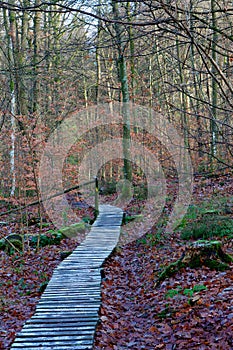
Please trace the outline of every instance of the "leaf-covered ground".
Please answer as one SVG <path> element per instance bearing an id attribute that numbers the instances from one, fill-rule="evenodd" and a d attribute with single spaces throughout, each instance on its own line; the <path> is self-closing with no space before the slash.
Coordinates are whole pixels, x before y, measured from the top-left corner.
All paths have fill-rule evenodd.
<path id="1" fill-rule="evenodd" d="M 187 268 L 182 270 L 174 276 L 167 279 L 159 286 L 155 287 L 156 278 L 163 267 L 180 257 L 187 243 L 180 239 L 179 231 L 169 236 L 160 233 L 157 240 L 152 237 L 157 234 L 156 227 L 148 236 L 118 248 L 105 263 L 102 290 L 102 305 L 100 311 L 100 322 L 97 328 L 94 346 L 94 350 L 155 349 L 212 349 L 233 349 L 233 265 L 227 270 L 222 272 L 212 271 L 205 267 L 194 269 Z M 41 292 L 41 286 L 51 277 L 53 269 L 59 264 L 61 251 L 74 249 L 78 241 L 65 239 L 60 246 L 52 246 L 41 248 L 37 254 L 34 250 L 29 250 L 22 256 L 14 255 L 10 256 L 0 251 L 1 264 L 0 271 L 1 280 L 0 309 L 0 349 L 8 350 L 17 332 L 22 328 L 23 324 L 33 313 Z M 220 200 L 229 196 L 231 205 L 233 187 L 231 177 L 227 176 L 215 179 L 197 180 L 194 191 L 194 201 L 197 206 L 210 199 L 225 206 L 227 200 Z M 226 237 L 222 237 L 224 250 L 233 255 L 233 249 L 231 239 Z M 233 214 L 231 206 L 226 215 L 232 219 Z M 13 231 L 13 227 L 5 225 L 4 230 Z M 36 226 L 32 226 L 31 230 L 36 230 Z"/>
<path id="2" fill-rule="evenodd" d="M 0 349 L 5 350 L 9 349 L 11 344 L 15 337 L 16 332 L 20 331 L 25 321 L 26 320 L 31 317 L 35 310 L 36 304 L 40 297 L 44 284 L 51 278 L 53 270 L 61 261 L 60 256 L 60 252 L 64 250 L 73 250 L 77 245 L 77 241 L 68 239 L 66 239 L 58 246 L 49 246 L 42 248 L 36 253 L 35 250 L 30 250 L 24 253 L 24 255 L 20 256 L 16 254 L 11 256 L 6 255 L 4 252 L 0 252 L 1 265 L 0 272 L 0 282 L 1 286 L 0 301 Z"/>
<path id="3" fill-rule="evenodd" d="M 177 241 L 177 237 L 173 236 L 171 240 L 166 242 L 164 246 L 152 246 L 144 244 L 131 244 L 119 253 L 112 256 L 105 265 L 105 277 L 102 292 L 101 322 L 97 330 L 94 350 L 107 349 L 115 349 L 119 350 L 128 349 L 168 349 L 233 349 L 233 273 L 232 268 L 223 272 L 212 271 L 205 267 L 196 269 L 185 268 L 173 277 L 164 281 L 159 287 L 155 288 L 155 281 L 160 267 L 178 258 L 182 252 L 182 248 Z M 201 286 L 205 290 L 195 292 L 195 286 Z"/>
<path id="4" fill-rule="evenodd" d="M 138 242 L 133 242 L 116 251 L 107 261 L 104 268 L 105 274 L 102 291 L 102 305 L 100 311 L 100 322 L 97 328 L 94 350 L 104 349 L 109 350 L 144 349 L 148 350 L 159 349 L 171 350 L 176 349 L 182 350 L 193 349 L 229 350 L 233 348 L 233 263 L 228 270 L 221 272 L 211 270 L 206 267 L 193 269 L 187 268 L 182 270 L 174 276 L 165 280 L 159 287 L 155 287 L 155 282 L 159 273 L 163 267 L 176 260 L 183 254 L 185 242 L 180 239 L 180 232 L 167 236 L 158 235 L 158 241 L 152 237 L 157 233 L 155 228 L 151 233 Z M 204 213 L 219 212 L 233 220 L 233 208 L 232 204 L 233 186 L 232 177 L 228 176 L 208 179 L 197 179 L 195 184 L 193 201 L 197 207 L 201 206 Z M 224 250 L 233 255 L 232 239 L 222 236 Z"/>
<path id="5" fill-rule="evenodd" d="M 40 248 L 37 253 L 36 248 L 25 246 L 25 252 L 22 254 L 7 255 L 4 251 L 0 251 L 0 350 L 8 350 L 15 337 L 16 333 L 20 331 L 25 321 L 31 317 L 35 311 L 36 305 L 47 283 L 51 277 L 54 269 L 62 260 L 61 253 L 74 250 L 77 246 L 85 237 L 85 233 L 81 233 L 74 239 L 63 239 L 59 245 L 51 245 Z M 22 229 L 22 215 L 14 214 L 10 218 L 7 216 L 3 216 L 0 227 L 0 238 L 4 237 L 12 233 L 20 233 Z M 26 233 L 31 235 L 38 234 L 39 230 L 38 224 L 34 223 L 35 220 L 31 220 L 31 224 L 23 228 Z M 93 219 L 93 211 L 87 207 L 86 209 L 76 209 L 78 213 L 79 217 L 87 217 Z M 31 209 L 30 214 L 30 218 L 37 218 L 37 209 Z M 50 229 L 54 229 L 54 226 L 51 224 L 41 230 L 44 235 Z M 8 220 L 9 224 L 5 224 Z"/>

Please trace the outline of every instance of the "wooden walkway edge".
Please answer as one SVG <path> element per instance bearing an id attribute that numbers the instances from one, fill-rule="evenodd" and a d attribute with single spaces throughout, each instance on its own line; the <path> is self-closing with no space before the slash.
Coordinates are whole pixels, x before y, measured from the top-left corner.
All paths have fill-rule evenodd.
<path id="1" fill-rule="evenodd" d="M 101 267 L 103 263 L 112 251 L 118 242 L 123 213 L 121 209 L 110 205 L 101 205 L 99 214 L 91 229 L 85 240 L 55 269 L 52 277 L 36 308 L 35 314 L 26 322 L 23 328 L 16 338 L 11 347 L 12 350 L 20 349 L 31 350 L 77 350 L 92 349 L 96 325 L 99 319 L 98 313 L 101 301 Z"/>

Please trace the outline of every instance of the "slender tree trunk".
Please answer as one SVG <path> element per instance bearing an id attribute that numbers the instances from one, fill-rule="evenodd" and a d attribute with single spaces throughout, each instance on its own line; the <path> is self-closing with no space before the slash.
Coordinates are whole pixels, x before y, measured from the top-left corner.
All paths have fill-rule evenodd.
<path id="1" fill-rule="evenodd" d="M 216 122 L 217 116 L 217 105 L 218 85 L 216 79 L 216 69 L 214 65 L 212 65 L 212 87 L 211 94 L 212 98 L 211 119 L 210 123 L 211 141 L 211 160 L 213 160 L 215 155 L 216 155 L 217 149 L 216 143 L 217 141 L 217 126 Z M 218 38 L 217 31 L 216 32 L 217 25 L 216 12 L 216 4 L 215 0 L 211 0 L 211 18 L 213 31 L 211 52 L 213 61 L 216 62 L 217 58 L 216 46 Z"/>
<path id="2" fill-rule="evenodd" d="M 7 10 L 3 10 L 4 24 L 7 40 L 7 55 L 9 71 L 9 81 L 10 103 L 10 109 L 11 131 L 11 139 L 10 162 L 11 184 L 11 189 L 10 194 L 12 197 L 15 193 L 16 187 L 16 180 L 15 159 L 15 137 L 16 127 L 15 123 L 16 105 L 15 84 L 14 73 L 14 69 L 13 46 L 13 42 L 12 37 L 16 34 L 10 30 L 13 30 L 12 23 L 14 16 L 8 23 L 8 17 L 6 11 Z M 9 17 L 13 15 L 9 14 Z"/>
<path id="3" fill-rule="evenodd" d="M 100 48 L 99 47 L 101 39 L 101 22 L 99 19 L 97 27 L 97 36 L 96 53 L 96 91 L 96 103 L 99 103 L 100 99 L 100 90 L 101 72 L 101 62 L 99 52 Z M 101 0 L 99 0 L 99 1 L 98 5 L 100 10 L 101 3 Z M 99 10 L 98 11 L 98 16 L 99 14 Z"/>
<path id="4" fill-rule="evenodd" d="M 129 104 L 130 100 L 128 82 L 127 70 L 126 66 L 126 62 L 124 54 L 124 49 L 122 41 L 122 29 L 119 23 L 116 22 L 115 25 L 116 38 L 117 42 L 118 56 L 119 78 L 121 86 L 122 99 L 123 105 L 123 124 L 124 122 L 123 129 L 123 146 L 124 168 L 124 179 L 129 181 L 131 184 L 132 180 L 132 168 L 130 158 L 130 144 L 131 146 L 130 137 L 130 117 Z M 119 20 L 119 16 L 118 5 L 116 1 L 112 1 L 112 5 L 114 17 L 115 20 Z"/>
<path id="5" fill-rule="evenodd" d="M 186 80 L 185 82 L 184 72 L 181 66 L 181 63 L 182 59 L 180 53 L 180 49 L 178 39 L 176 39 L 176 50 L 178 61 L 179 75 L 179 79 L 181 88 L 180 97 L 181 102 L 182 118 L 182 124 L 184 140 L 185 144 L 188 149 L 189 146 L 188 131 L 187 114 L 187 103 L 185 91 L 184 91 L 186 87 L 185 88 Z"/>
<path id="6" fill-rule="evenodd" d="M 197 140 L 198 152 L 198 156 L 201 157 L 203 156 L 202 143 L 202 131 L 200 114 L 199 109 L 199 104 L 201 84 L 198 84 L 197 71 L 195 64 L 195 52 L 194 37 L 192 37 L 191 40 L 190 47 L 190 51 L 191 69 L 193 84 L 195 101 L 193 104 L 193 100 L 192 96 L 190 99 L 190 103 L 195 113 L 196 120 L 197 124 Z M 193 0 L 190 0 L 189 9 L 189 19 L 188 17 L 189 25 L 189 29 L 191 34 L 194 35 L 194 29 L 192 11 L 193 13 Z M 198 73 L 200 77 L 200 73 Z M 198 79 L 201 80 L 200 78 Z"/>
<path id="7" fill-rule="evenodd" d="M 128 31 L 129 36 L 130 54 L 130 68 L 131 76 L 130 80 L 131 94 L 132 97 L 131 98 L 132 102 L 134 102 L 135 94 L 135 57 L 134 59 L 135 53 L 135 48 L 133 34 L 133 28 L 130 24 Z M 131 2 L 128 1 L 127 4 L 127 17 L 129 22 L 133 21 L 132 20 L 131 11 L 130 5 L 131 7 Z"/>
<path id="8" fill-rule="evenodd" d="M 34 113 L 38 111 L 39 101 L 39 91 L 38 72 L 39 52 L 39 41 L 40 25 L 41 17 L 40 19 L 40 14 L 39 12 L 35 12 L 34 19 L 34 23 L 33 32 L 34 36 L 33 47 L 33 76 L 33 107 L 32 109 L 33 113 Z M 40 0 L 35 0 L 35 6 L 37 6 L 40 4 Z"/>

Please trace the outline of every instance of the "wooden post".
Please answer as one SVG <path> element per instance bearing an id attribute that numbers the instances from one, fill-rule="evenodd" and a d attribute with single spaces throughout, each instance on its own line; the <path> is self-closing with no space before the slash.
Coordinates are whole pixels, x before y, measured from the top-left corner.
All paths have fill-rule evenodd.
<path id="1" fill-rule="evenodd" d="M 99 191 L 99 186 L 98 179 L 99 178 L 95 177 L 95 217 L 96 215 L 96 218 L 99 213 L 99 197 L 98 199 Z"/>

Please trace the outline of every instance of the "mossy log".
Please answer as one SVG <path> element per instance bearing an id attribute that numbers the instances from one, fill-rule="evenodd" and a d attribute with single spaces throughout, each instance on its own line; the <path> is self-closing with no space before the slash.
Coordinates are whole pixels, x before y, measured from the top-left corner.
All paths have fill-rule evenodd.
<path id="1" fill-rule="evenodd" d="M 83 234 L 87 231 L 87 224 L 86 226 L 85 222 L 79 222 L 74 224 L 73 224 L 69 226 L 62 228 L 61 228 L 56 232 L 60 232 L 65 236 L 69 238 L 73 238 L 78 236 L 76 235 L 80 233 Z"/>
<path id="2" fill-rule="evenodd" d="M 163 281 L 167 278 L 173 275 L 177 272 L 182 268 L 188 267 L 195 268 L 203 266 L 206 266 L 212 269 L 223 271 L 229 268 L 229 263 L 233 262 L 233 257 L 226 253 L 222 249 L 222 243 L 219 241 L 212 241 L 200 240 L 195 242 L 188 246 L 183 254 L 180 259 L 175 262 L 170 264 L 162 271 L 157 280 L 155 286 L 157 286 Z"/>
<path id="3" fill-rule="evenodd" d="M 13 250 L 17 251 L 18 252 L 22 251 L 23 247 L 23 240 L 22 235 L 18 234 L 11 234 L 1 239 L 0 240 L 0 250 L 7 251 L 5 252 L 9 253 Z"/>
<path id="4" fill-rule="evenodd" d="M 17 234 L 11 234 L 1 239 L 0 240 L 0 250 L 2 250 L 9 254 L 10 254 L 16 251 L 19 253 L 19 252 L 23 251 L 24 245 L 25 243 L 32 247 L 37 247 L 38 241 L 39 239 L 39 246 L 42 247 L 49 245 L 56 244 L 60 244 L 61 240 L 67 237 L 60 232 L 52 231 L 47 234 L 36 234 L 32 235 L 28 234 L 23 235 Z"/>

